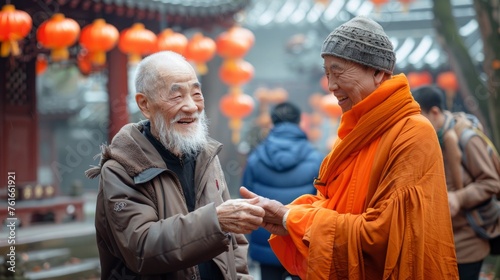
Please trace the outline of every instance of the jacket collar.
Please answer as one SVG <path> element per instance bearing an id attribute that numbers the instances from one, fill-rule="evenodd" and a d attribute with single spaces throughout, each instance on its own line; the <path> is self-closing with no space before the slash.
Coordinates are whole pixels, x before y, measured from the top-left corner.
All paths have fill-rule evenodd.
<path id="1" fill-rule="evenodd" d="M 98 176 L 103 165 L 107 160 L 112 159 L 118 162 L 125 170 L 130 177 L 133 177 L 136 184 L 146 182 L 168 169 L 164 161 L 156 149 L 146 137 L 143 133 L 144 126 L 150 121 L 146 120 L 138 123 L 133 123 L 125 125 L 114 137 L 110 145 L 101 145 L 101 159 L 99 165 L 93 167 L 86 171 L 87 177 L 94 178 Z M 208 142 L 205 149 L 198 155 L 198 160 L 213 158 L 220 150 L 222 144 L 209 137 Z"/>

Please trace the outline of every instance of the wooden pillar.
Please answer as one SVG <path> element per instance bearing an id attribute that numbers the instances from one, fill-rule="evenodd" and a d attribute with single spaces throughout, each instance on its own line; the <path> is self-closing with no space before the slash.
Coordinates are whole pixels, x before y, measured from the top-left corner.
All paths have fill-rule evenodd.
<path id="1" fill-rule="evenodd" d="M 23 185 L 29 183 L 33 183 L 37 181 L 38 153 L 38 116 L 36 106 L 36 87 L 35 60 L 24 62 L 10 58 L 0 58 L 0 156 L 0 172 L 2 180 L 0 184 L 1 188 L 6 187 L 7 181 L 7 172 L 15 172 L 15 181 L 16 185 Z"/>
<path id="2" fill-rule="evenodd" d="M 127 105 L 128 85 L 128 76 L 127 56 L 121 52 L 120 52 L 118 48 L 115 48 L 109 52 L 108 59 L 109 70 L 108 75 L 109 112 L 108 144 L 110 143 L 115 134 L 126 124 L 129 122 L 129 117 Z"/>

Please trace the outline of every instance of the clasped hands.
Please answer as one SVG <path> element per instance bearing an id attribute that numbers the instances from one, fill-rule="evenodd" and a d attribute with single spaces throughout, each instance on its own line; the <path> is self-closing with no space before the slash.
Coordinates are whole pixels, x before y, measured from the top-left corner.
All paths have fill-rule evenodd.
<path id="1" fill-rule="evenodd" d="M 235 199 L 227 200 L 216 208 L 218 219 L 222 230 L 228 232 L 247 234 L 261 226 L 273 234 L 282 235 L 287 235 L 288 231 L 284 227 L 282 223 L 283 217 L 288 210 L 282 203 L 258 195 L 250 191 L 244 187 L 240 187 L 240 194 L 243 199 Z"/>

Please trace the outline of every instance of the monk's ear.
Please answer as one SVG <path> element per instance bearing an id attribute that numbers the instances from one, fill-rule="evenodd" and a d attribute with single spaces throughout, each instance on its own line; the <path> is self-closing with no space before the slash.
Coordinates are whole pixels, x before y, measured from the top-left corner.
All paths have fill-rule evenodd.
<path id="1" fill-rule="evenodd" d="M 373 76 L 374 77 L 374 81 L 376 85 L 380 85 L 382 82 L 386 73 L 383 71 L 376 69 L 375 70 Z"/>
<path id="2" fill-rule="evenodd" d="M 144 93 L 139 93 L 141 92 L 137 93 L 136 92 L 135 99 L 138 106 L 145 118 L 150 119 L 151 114 L 149 106 L 149 101 L 147 97 Z"/>

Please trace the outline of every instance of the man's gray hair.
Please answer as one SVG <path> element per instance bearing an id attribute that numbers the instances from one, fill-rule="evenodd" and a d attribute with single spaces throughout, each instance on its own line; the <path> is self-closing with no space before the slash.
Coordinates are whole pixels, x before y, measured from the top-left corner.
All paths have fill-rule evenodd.
<path id="1" fill-rule="evenodd" d="M 161 88 L 165 89 L 163 76 L 165 75 L 164 67 L 167 65 L 173 65 L 183 63 L 188 63 L 186 59 L 181 55 L 175 52 L 169 51 L 162 51 L 150 55 L 144 58 L 138 65 L 135 80 L 135 85 L 136 91 L 144 94 L 150 98 L 155 99 L 158 95 Z"/>

